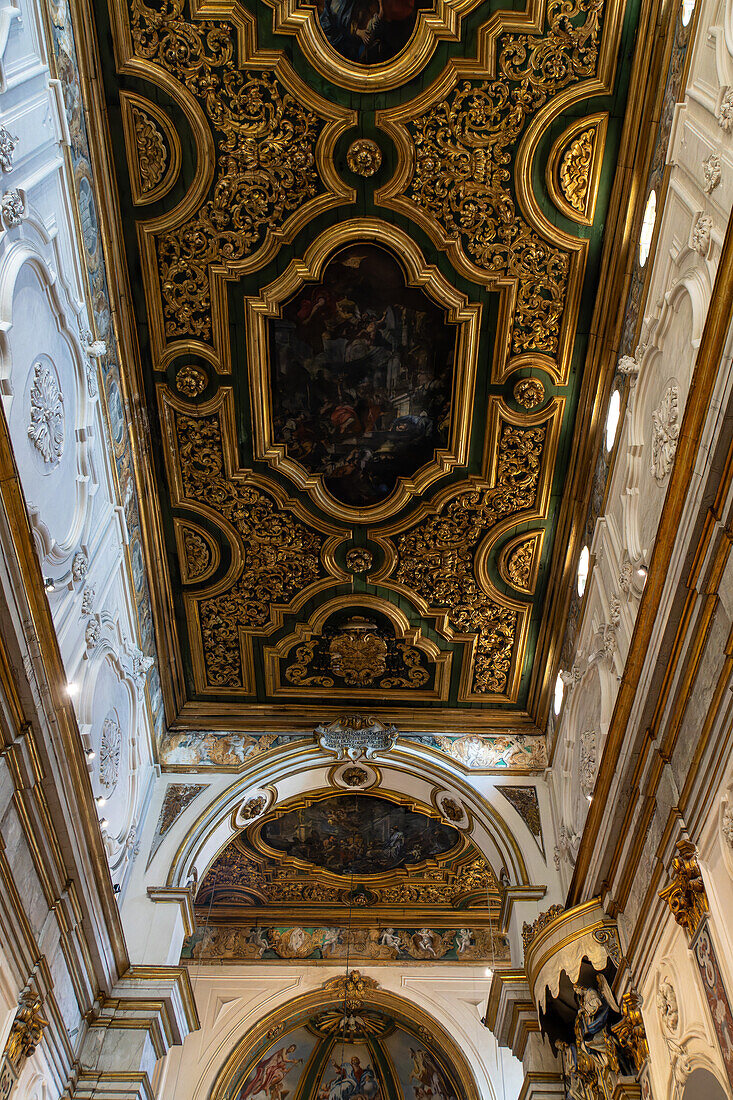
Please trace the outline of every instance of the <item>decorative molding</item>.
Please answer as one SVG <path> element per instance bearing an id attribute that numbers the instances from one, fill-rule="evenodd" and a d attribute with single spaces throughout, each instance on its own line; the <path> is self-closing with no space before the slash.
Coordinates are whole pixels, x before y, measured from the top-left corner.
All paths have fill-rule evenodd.
<path id="1" fill-rule="evenodd" d="M 54 466 L 60 459 L 63 451 L 65 419 L 63 404 L 63 397 L 55 372 L 45 363 L 39 360 L 34 364 L 33 377 L 30 393 L 30 421 L 27 428 L 28 437 L 47 465 Z"/>
<path id="2" fill-rule="evenodd" d="M 339 760 L 347 757 L 353 761 L 363 759 L 372 760 L 377 753 L 383 754 L 391 750 L 397 741 L 398 731 L 394 725 L 387 726 L 377 719 L 369 716 L 357 714 L 341 717 L 328 726 L 318 726 L 315 731 L 316 739 L 320 747 L 327 752 L 333 752 Z"/>
<path id="3" fill-rule="evenodd" d="M 118 781 L 122 747 L 122 733 L 116 711 L 111 710 L 105 718 L 101 732 L 99 750 L 99 776 L 102 787 L 110 794 L 115 790 Z"/>
<path id="4" fill-rule="evenodd" d="M 679 434 L 678 407 L 679 389 L 677 385 L 671 384 L 667 388 L 661 399 L 659 406 L 652 412 L 652 429 L 651 472 L 659 485 L 663 482 L 671 470 L 678 443 Z"/>
<path id="5" fill-rule="evenodd" d="M 691 241 L 691 247 L 704 258 L 707 257 L 710 247 L 713 224 L 713 220 L 711 216 L 700 212 L 697 217 L 692 228 Z"/>
<path id="6" fill-rule="evenodd" d="M 733 89 L 728 88 L 724 93 L 718 108 L 717 117 L 719 126 L 727 133 L 733 129 Z"/>
<path id="7" fill-rule="evenodd" d="M 5 126 L 0 126 L 0 167 L 3 172 L 7 173 L 11 171 L 13 167 L 13 156 L 15 148 L 19 142 L 19 138 L 12 135 Z"/>
<path id="8" fill-rule="evenodd" d="M 703 189 L 709 196 L 721 184 L 722 173 L 720 157 L 717 153 L 711 153 L 702 163 L 704 180 Z"/>
<path id="9" fill-rule="evenodd" d="M 19 189 L 12 189 L 4 193 L 0 202 L 0 218 L 7 229 L 19 227 L 27 215 L 27 208 L 24 192 Z"/>
<path id="10" fill-rule="evenodd" d="M 516 786 L 497 785 L 496 789 L 514 808 L 527 826 L 544 855 L 544 843 L 537 789 L 533 786 Z"/>
<path id="11" fill-rule="evenodd" d="M 71 570 L 72 582 L 79 583 L 83 581 L 87 574 L 89 562 L 87 554 L 83 550 L 79 550 L 75 554 L 72 560 Z"/>

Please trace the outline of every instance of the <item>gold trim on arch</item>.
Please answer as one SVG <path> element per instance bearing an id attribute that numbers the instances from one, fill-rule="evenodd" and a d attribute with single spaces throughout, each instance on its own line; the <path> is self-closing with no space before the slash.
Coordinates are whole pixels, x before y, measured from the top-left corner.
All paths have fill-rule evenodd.
<path id="1" fill-rule="evenodd" d="M 325 230 L 306 250 L 302 260 L 293 260 L 281 276 L 262 290 L 260 296 L 244 298 L 250 392 L 253 420 L 254 461 L 267 462 L 271 468 L 284 474 L 300 489 L 306 490 L 317 505 L 337 520 L 362 523 L 383 520 L 405 506 L 413 496 L 425 492 L 434 482 L 467 462 L 476 375 L 482 306 L 470 302 L 444 278 L 434 264 L 427 263 L 415 242 L 398 227 L 376 218 L 355 218 Z M 383 502 L 366 507 L 351 507 L 334 498 L 326 487 L 322 474 L 309 472 L 299 463 L 288 456 L 286 445 L 274 442 L 273 432 L 268 321 L 281 316 L 282 305 L 304 286 L 319 279 L 328 263 L 342 246 L 367 242 L 385 248 L 398 262 L 404 271 L 408 286 L 420 288 L 437 305 L 446 311 L 449 323 L 457 328 L 448 446 L 435 451 L 434 458 L 408 477 L 400 477 L 395 488 Z"/>

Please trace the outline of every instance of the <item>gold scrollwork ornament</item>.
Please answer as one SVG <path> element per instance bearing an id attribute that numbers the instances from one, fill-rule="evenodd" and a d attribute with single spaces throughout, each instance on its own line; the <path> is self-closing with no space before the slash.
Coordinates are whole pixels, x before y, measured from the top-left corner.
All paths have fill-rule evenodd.
<path id="1" fill-rule="evenodd" d="M 382 161 L 382 154 L 378 145 L 372 139 L 362 138 L 354 141 L 350 146 L 347 153 L 347 163 L 349 168 L 353 173 L 366 178 L 373 176 L 380 168 Z"/>

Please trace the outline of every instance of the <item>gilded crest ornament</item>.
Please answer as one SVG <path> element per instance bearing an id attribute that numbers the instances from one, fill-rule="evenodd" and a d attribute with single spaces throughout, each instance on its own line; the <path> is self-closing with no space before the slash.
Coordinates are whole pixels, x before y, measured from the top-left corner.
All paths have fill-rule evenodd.
<path id="1" fill-rule="evenodd" d="M 349 1012 L 359 1011 L 372 992 L 379 987 L 379 983 L 370 977 L 361 974 L 359 970 L 351 970 L 345 974 L 328 980 L 324 985 L 324 989 L 333 994 L 338 1001 L 343 1001 L 345 1009 Z"/>
<path id="2" fill-rule="evenodd" d="M 545 398 L 545 389 L 543 384 L 538 378 L 523 378 L 516 383 L 513 390 L 513 395 L 517 403 L 528 409 L 535 408 L 542 404 Z"/>
<path id="3" fill-rule="evenodd" d="M 557 904 L 552 906 L 547 910 L 543 912 L 531 923 L 524 921 L 522 929 L 522 936 L 525 952 L 536 936 L 548 925 L 565 911 L 563 905 Z"/>
<path id="4" fill-rule="evenodd" d="M 378 145 L 372 139 L 363 138 L 353 141 L 347 152 L 347 164 L 352 172 L 366 178 L 373 176 L 380 168 L 382 161 L 382 154 Z"/>
<path id="5" fill-rule="evenodd" d="M 189 398 L 196 398 L 203 392 L 208 384 L 209 380 L 208 374 L 202 367 L 191 364 L 186 364 L 177 371 L 175 381 L 176 389 L 185 396 Z"/>
<path id="6" fill-rule="evenodd" d="M 372 759 L 376 753 L 384 753 L 393 748 L 398 736 L 397 728 L 393 725 L 387 726 L 377 719 L 366 715 L 355 714 L 341 717 L 328 726 L 318 726 L 315 731 L 319 746 L 329 752 L 335 752 L 338 760 L 348 758 L 355 762 L 363 758 Z"/>
<path id="7" fill-rule="evenodd" d="M 332 639 L 329 647 L 331 668 L 334 673 L 344 679 L 349 686 L 370 684 L 386 671 L 387 645 L 383 638 L 377 633 L 376 624 L 360 617 L 354 617 L 347 622 L 342 632 Z"/>

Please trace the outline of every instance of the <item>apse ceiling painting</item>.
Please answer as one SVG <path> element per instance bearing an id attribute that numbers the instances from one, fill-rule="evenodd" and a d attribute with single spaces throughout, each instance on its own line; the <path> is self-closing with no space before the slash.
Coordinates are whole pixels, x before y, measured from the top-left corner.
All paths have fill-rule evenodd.
<path id="1" fill-rule="evenodd" d="M 359 959 L 381 964 L 398 960 L 411 963 L 509 961 L 507 940 L 498 932 L 501 898 L 494 869 L 470 839 L 444 822 L 436 810 L 392 797 L 329 792 L 282 805 L 241 831 L 215 858 L 196 893 L 197 930 L 184 944 L 182 959 L 243 963 L 280 959 L 319 960 Z"/>
<path id="2" fill-rule="evenodd" d="M 419 1011 L 409 1020 L 391 1005 L 373 1004 L 371 1000 L 352 1002 L 350 1011 L 333 999 L 332 1003 L 296 1012 L 293 1020 L 276 1024 L 269 1029 L 276 1039 L 266 1038 L 257 1045 L 254 1052 L 243 1056 L 235 1051 L 213 1091 L 214 1100 L 330 1100 L 471 1100 L 478 1094 L 467 1067 L 458 1068 L 459 1053 L 447 1051 L 434 1026 L 426 1028 Z M 359 985 L 367 982 L 355 971 Z"/>
<path id="3" fill-rule="evenodd" d="M 390 716 L 400 728 L 460 734 L 511 726 L 530 732 L 541 717 L 553 639 L 544 624 L 549 570 L 565 551 L 556 539 L 603 240 L 602 236 L 624 111 L 633 30 L 635 4 L 611 0 L 479 4 L 474 0 L 226 0 L 110 0 L 96 9 L 114 161 L 143 394 L 153 435 L 152 478 L 142 504 L 168 715 L 182 729 L 304 729 L 344 711 L 344 701 L 361 710 L 390 698 Z"/>

